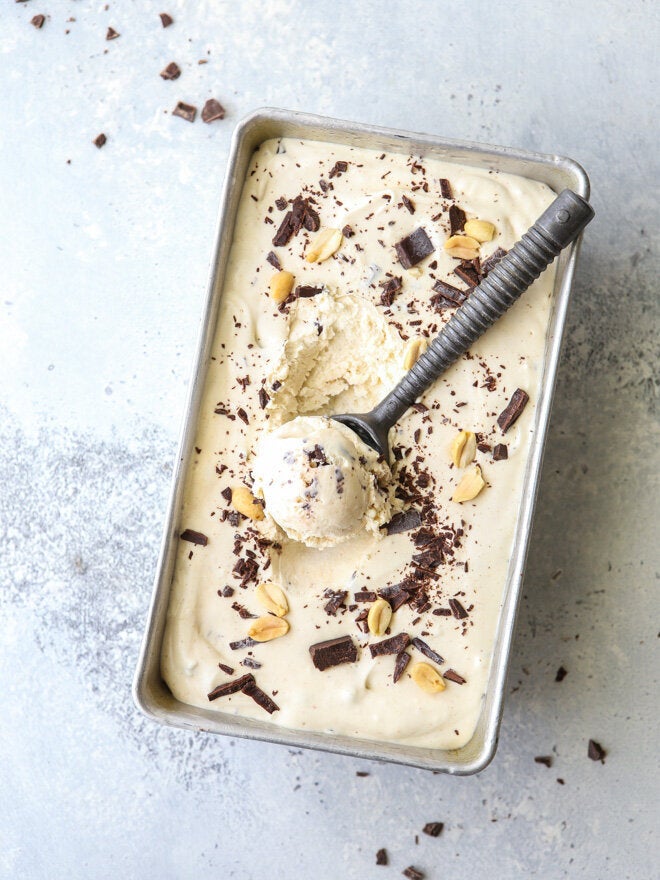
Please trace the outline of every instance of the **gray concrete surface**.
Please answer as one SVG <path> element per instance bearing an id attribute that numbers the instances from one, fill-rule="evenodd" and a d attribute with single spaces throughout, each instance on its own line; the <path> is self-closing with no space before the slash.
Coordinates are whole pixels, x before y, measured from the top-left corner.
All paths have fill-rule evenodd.
<path id="1" fill-rule="evenodd" d="M 388 878 L 413 863 L 431 878 L 649 878 L 657 876 L 657 542 L 658 92 L 658 5 L 652 2 L 403 2 L 211 2 L 99 0 L 4 2 L 0 14 L 0 681 L 0 878 Z M 129 691 L 150 594 L 162 516 L 196 335 L 229 136 L 237 119 L 262 104 L 571 155 L 590 172 L 597 218 L 587 232 L 571 308 L 513 658 L 500 749 L 493 764 L 476 778 L 456 779 L 321 754 L 159 728 L 136 712 Z M 170 117 L 177 99 L 200 105 L 211 95 L 227 106 L 228 118 L 209 126 Z M 586 758 L 590 736 L 608 749 L 604 766 Z M 172 59 L 183 68 L 180 80 L 165 83 L 157 74 Z M 414 837 L 431 819 L 447 823 L 440 838 Z M 176 24 L 163 31 L 156 13 L 170 11 Z M 390 866 L 375 867 L 375 851 L 388 849 Z M 37 12 L 48 16 L 41 31 L 28 23 Z M 109 140 L 100 151 L 90 141 L 102 130 Z M 569 671 L 561 685 L 553 680 L 560 664 Z M 554 755 L 550 770 L 532 758 Z M 122 36 L 106 43 L 108 25 Z"/>

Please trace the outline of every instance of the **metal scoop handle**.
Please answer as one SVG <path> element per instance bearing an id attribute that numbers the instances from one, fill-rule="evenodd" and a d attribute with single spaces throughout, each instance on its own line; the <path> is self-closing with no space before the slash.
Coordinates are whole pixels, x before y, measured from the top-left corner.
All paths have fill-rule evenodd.
<path id="1" fill-rule="evenodd" d="M 471 293 L 432 342 L 427 350 L 387 396 L 371 412 L 357 416 L 339 416 L 340 420 L 357 432 L 368 444 L 387 456 L 387 436 L 389 429 L 430 385 L 443 373 L 497 320 L 501 317 L 563 249 L 579 235 L 594 216 L 593 208 L 581 197 L 569 190 L 564 190 L 532 226 Z"/>

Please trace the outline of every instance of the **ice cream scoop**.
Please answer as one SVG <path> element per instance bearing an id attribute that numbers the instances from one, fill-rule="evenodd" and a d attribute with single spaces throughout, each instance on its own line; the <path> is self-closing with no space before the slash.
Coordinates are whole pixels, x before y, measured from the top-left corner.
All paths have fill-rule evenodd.
<path id="1" fill-rule="evenodd" d="M 328 418 L 312 416 L 295 418 L 271 432 L 264 434 L 258 446 L 252 469 L 255 491 L 263 495 L 266 513 L 288 537 L 312 547 L 325 547 L 339 543 L 364 530 L 377 534 L 380 527 L 391 518 L 392 508 L 389 486 L 391 476 L 388 465 L 349 428 Z"/>
<path id="2" fill-rule="evenodd" d="M 373 409 L 367 413 L 335 415 L 332 419 L 349 427 L 368 445 L 389 460 L 388 434 L 390 429 L 423 392 L 463 354 L 495 321 L 499 319 L 566 246 L 575 240 L 594 216 L 593 208 L 581 197 L 569 190 L 564 190 L 544 212 L 534 224 L 470 294 L 468 298 L 432 342 L 427 350 L 387 396 Z"/>

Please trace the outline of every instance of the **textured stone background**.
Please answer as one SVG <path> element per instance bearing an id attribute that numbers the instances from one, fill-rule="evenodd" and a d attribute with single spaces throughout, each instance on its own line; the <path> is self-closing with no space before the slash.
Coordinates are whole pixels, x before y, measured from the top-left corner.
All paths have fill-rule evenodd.
<path id="1" fill-rule="evenodd" d="M 657 875 L 657 751 L 655 734 L 658 446 L 657 397 L 658 157 L 657 4 L 653 2 L 412 2 L 268 0 L 257 2 L 114 0 L 33 0 L 0 9 L 0 673 L 0 878 L 383 878 L 413 863 L 433 878 L 649 878 Z M 571 309 L 512 664 L 499 752 L 493 764 L 479 776 L 465 779 L 157 727 L 137 714 L 130 688 L 150 595 L 162 519 L 200 313 L 229 138 L 237 118 L 261 105 L 283 106 L 369 122 L 570 155 L 584 164 L 591 176 L 597 217 L 586 236 Z M 207 126 L 170 117 L 177 99 L 200 105 L 212 94 L 228 107 L 228 119 Z M 589 736 L 609 750 L 605 766 L 586 758 Z M 430 819 L 447 823 L 441 838 L 413 838 Z M 177 82 L 163 82 L 157 74 L 172 59 L 184 70 Z M 391 867 L 375 867 L 375 850 L 388 848 Z M 163 31 L 156 13 L 170 10 L 176 25 Z M 554 754 L 552 769 L 533 763 L 538 754 Z M 48 15 L 42 31 L 28 23 L 36 12 Z M 109 140 L 99 151 L 90 142 L 102 130 Z M 569 670 L 562 685 L 553 681 L 560 663 Z M 108 25 L 122 36 L 106 43 Z"/>

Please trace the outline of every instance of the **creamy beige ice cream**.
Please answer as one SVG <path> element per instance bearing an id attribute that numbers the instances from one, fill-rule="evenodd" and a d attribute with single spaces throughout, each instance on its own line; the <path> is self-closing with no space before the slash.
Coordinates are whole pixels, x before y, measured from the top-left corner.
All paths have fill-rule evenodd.
<path id="1" fill-rule="evenodd" d="M 492 329 L 422 397 L 391 431 L 391 486 L 386 463 L 361 462 L 355 441 L 326 419 L 334 413 L 367 411 L 385 395 L 503 250 L 510 248 L 554 198 L 551 190 L 535 181 L 445 161 L 286 138 L 264 142 L 252 158 L 240 204 L 181 513 L 181 533 L 162 652 L 162 673 L 174 696 L 186 703 L 283 726 L 435 748 L 458 748 L 471 739 L 483 704 L 533 428 L 552 298 L 554 270 L 548 270 Z M 512 425 L 498 418 L 519 388 L 518 403 Z M 344 477 L 344 497 L 337 494 L 337 467 Z M 318 444 L 328 465 L 312 461 Z"/>

